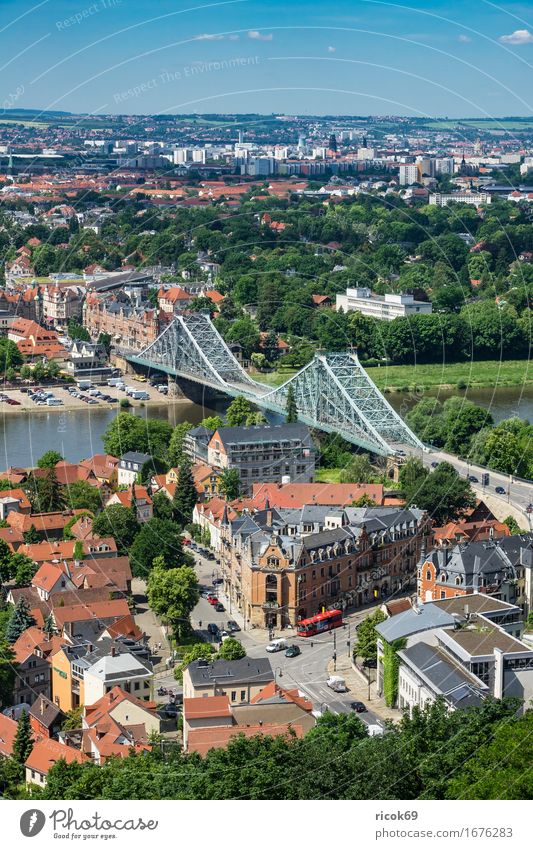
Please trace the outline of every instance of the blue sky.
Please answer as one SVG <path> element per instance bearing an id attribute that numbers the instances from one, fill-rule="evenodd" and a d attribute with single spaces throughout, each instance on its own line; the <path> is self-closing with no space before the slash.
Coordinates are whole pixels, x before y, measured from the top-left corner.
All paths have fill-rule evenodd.
<path id="1" fill-rule="evenodd" d="M 498 4 L 484 0 L 417 0 L 411 4 L 373 0 L 337 0 L 333 3 L 283 0 L 155 0 L 0 0 L 0 106 L 108 113 L 247 112 L 302 114 L 406 114 L 424 116 L 471 116 L 533 115 L 533 3 Z"/>

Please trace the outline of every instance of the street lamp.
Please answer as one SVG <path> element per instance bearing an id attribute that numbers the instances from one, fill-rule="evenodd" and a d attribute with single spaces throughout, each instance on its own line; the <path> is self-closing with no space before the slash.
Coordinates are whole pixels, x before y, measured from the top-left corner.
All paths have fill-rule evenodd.
<path id="1" fill-rule="evenodd" d="M 277 678 L 279 672 L 279 678 L 281 678 L 283 677 L 283 673 L 281 667 L 277 667 L 274 672 L 275 684 L 275 688 L 277 685 Z"/>

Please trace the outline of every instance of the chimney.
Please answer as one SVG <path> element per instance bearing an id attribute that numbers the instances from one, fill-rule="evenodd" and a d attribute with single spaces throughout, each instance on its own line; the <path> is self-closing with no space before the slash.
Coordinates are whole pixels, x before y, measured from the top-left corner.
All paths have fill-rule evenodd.
<path id="1" fill-rule="evenodd" d="M 43 698 L 41 698 L 40 703 L 40 711 L 41 715 L 43 715 L 45 711 L 46 707 L 45 699 Z"/>
<path id="2" fill-rule="evenodd" d="M 116 650 L 115 646 L 112 646 L 111 649 L 111 657 L 115 657 L 116 655 Z"/>
<path id="3" fill-rule="evenodd" d="M 273 516 L 272 511 L 270 508 L 268 511 L 267 509 L 267 514 L 266 521 L 267 527 L 272 527 L 272 520 Z"/>

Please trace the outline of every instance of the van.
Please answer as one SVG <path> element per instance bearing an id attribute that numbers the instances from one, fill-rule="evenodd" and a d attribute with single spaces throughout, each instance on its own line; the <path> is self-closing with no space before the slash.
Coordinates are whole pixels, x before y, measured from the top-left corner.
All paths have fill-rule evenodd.
<path id="1" fill-rule="evenodd" d="M 91 388 L 92 384 L 90 380 L 80 380 L 76 382 L 79 389 L 84 391 L 87 390 Z"/>
<path id="2" fill-rule="evenodd" d="M 49 397 L 46 401 L 46 405 L 49 406 L 58 406 L 63 404 L 63 400 L 56 398 L 51 398 Z"/>
<path id="3" fill-rule="evenodd" d="M 266 646 L 266 651 L 272 653 L 281 651 L 285 650 L 288 646 L 288 642 L 285 638 L 280 638 L 272 641 Z"/>
<path id="4" fill-rule="evenodd" d="M 108 379 L 107 384 L 108 386 L 113 387 L 117 387 L 121 385 L 124 386 L 123 381 L 121 377 L 116 377 Z"/>
<path id="5" fill-rule="evenodd" d="M 131 397 L 136 400 L 149 400 L 150 398 L 149 394 L 146 392 L 142 390 L 134 390 L 131 394 L 130 392 Z"/>
<path id="6" fill-rule="evenodd" d="M 327 686 L 335 692 L 340 693 L 344 693 L 348 691 L 345 681 L 345 679 L 339 676 L 331 676 L 327 681 Z"/>
<path id="7" fill-rule="evenodd" d="M 87 394 L 92 397 L 98 397 L 102 394 L 97 388 L 89 390 Z"/>

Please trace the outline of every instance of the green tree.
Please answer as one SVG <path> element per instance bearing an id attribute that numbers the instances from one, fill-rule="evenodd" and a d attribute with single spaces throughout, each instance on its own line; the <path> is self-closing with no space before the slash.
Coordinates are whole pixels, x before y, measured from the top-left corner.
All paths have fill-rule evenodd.
<path id="1" fill-rule="evenodd" d="M 58 452 L 54 450 L 48 450 L 43 454 L 37 462 L 38 468 L 43 469 L 53 469 L 57 464 L 63 460 L 62 455 Z"/>
<path id="2" fill-rule="evenodd" d="M 33 577 L 37 570 L 37 565 L 28 557 L 22 553 L 16 551 L 11 558 L 11 566 L 16 584 L 20 586 L 30 584 Z"/>
<path id="3" fill-rule="evenodd" d="M 468 481 L 460 477 L 452 465 L 446 462 L 441 462 L 435 470 L 421 479 L 420 485 L 415 487 L 409 494 L 405 492 L 408 503 L 415 503 L 420 508 L 426 510 L 437 526 L 441 526 L 450 521 L 454 521 L 461 517 L 466 509 L 475 506 L 475 496 Z"/>
<path id="4" fill-rule="evenodd" d="M 16 669 L 15 655 L 10 644 L 6 641 L 4 634 L 0 638 L 0 707 L 8 706 L 12 704 Z M 0 758 L 0 763 L 5 759 Z"/>
<path id="5" fill-rule="evenodd" d="M 240 496 L 241 488 L 241 483 L 239 473 L 237 469 L 224 469 L 220 475 L 220 490 L 227 500 L 231 501 L 238 498 Z"/>
<path id="6" fill-rule="evenodd" d="M 385 614 L 379 609 L 369 615 L 356 628 L 357 640 L 353 652 L 355 657 L 361 657 L 365 661 L 377 659 L 377 634 L 375 627 L 386 619 Z"/>
<path id="7" fill-rule="evenodd" d="M 190 462 L 187 458 L 183 457 L 179 470 L 178 480 L 172 502 L 173 514 L 175 520 L 179 525 L 182 528 L 192 520 L 193 511 L 199 496 L 195 486 Z"/>
<path id="8" fill-rule="evenodd" d="M 197 660 L 212 660 L 215 653 L 215 650 L 212 644 L 204 642 L 200 643 L 197 643 L 187 647 L 186 652 L 182 655 L 181 662 L 174 668 L 174 676 L 178 681 L 182 681 L 183 673 L 184 669 L 191 663 Z"/>
<path id="9" fill-rule="evenodd" d="M 68 731 L 77 730 L 82 728 L 82 718 L 84 709 L 84 705 L 79 705 L 66 713 L 65 718 L 61 725 L 61 731 Z"/>
<path id="10" fill-rule="evenodd" d="M 179 467 L 184 458 L 184 441 L 187 434 L 194 426 L 188 422 L 181 422 L 174 427 L 169 444 L 168 457 L 171 467 Z"/>
<path id="11" fill-rule="evenodd" d="M 6 641 L 11 644 L 15 643 L 19 636 L 29 627 L 35 624 L 35 620 L 31 614 L 29 606 L 23 595 L 18 600 L 11 614 L 6 630 Z"/>
<path id="12" fill-rule="evenodd" d="M 182 540 L 179 527 L 173 522 L 156 518 L 154 518 L 142 525 L 130 549 L 130 556 L 133 574 L 138 577 L 147 578 L 153 566 L 154 560 L 160 556 L 163 560 L 166 570 L 186 565 L 190 565 L 194 562 L 192 557 L 183 551 Z"/>
<path id="13" fill-rule="evenodd" d="M 14 760 L 23 765 L 31 753 L 34 743 L 32 730 L 28 714 L 23 710 L 18 721 L 15 737 L 13 744 L 13 751 L 12 755 Z"/>
<path id="14" fill-rule="evenodd" d="M 68 324 L 67 332 L 71 339 L 76 340 L 86 341 L 90 341 L 90 335 L 86 328 L 79 324 L 78 320 L 75 318 L 71 318 Z"/>
<path id="15" fill-rule="evenodd" d="M 34 544 L 40 542 L 40 537 L 34 525 L 32 524 L 28 531 L 23 532 L 23 536 L 25 544 Z"/>
<path id="16" fill-rule="evenodd" d="M 50 639 L 57 632 L 53 616 L 50 612 L 44 619 L 43 630 L 47 635 Z"/>
<path id="17" fill-rule="evenodd" d="M 489 799 L 530 800 L 533 795 L 533 775 L 531 769 L 531 741 L 533 733 L 533 712 L 529 710 L 519 719 L 510 719 L 497 727 L 493 737 L 488 739 L 458 767 L 458 774 L 451 774 L 446 793 L 446 798 L 459 799 Z"/>
<path id="18" fill-rule="evenodd" d="M 66 500 L 71 509 L 75 510 L 82 509 L 87 509 L 93 514 L 102 509 L 102 497 L 98 487 L 94 486 L 83 480 L 77 480 L 68 485 L 66 489 Z"/>
<path id="19" fill-rule="evenodd" d="M 224 422 L 221 416 L 217 415 L 213 415 L 204 418 L 200 423 L 199 427 L 204 427 L 209 430 L 215 431 L 223 426 Z"/>
<path id="20" fill-rule="evenodd" d="M 53 512 L 64 509 L 65 505 L 65 495 L 62 487 L 59 482 L 54 468 L 46 470 L 45 476 L 37 476 L 31 473 L 24 485 L 24 489 L 30 501 L 33 513 L 49 512 Z"/>
<path id="21" fill-rule="evenodd" d="M 368 454 L 356 454 L 351 457 L 349 462 L 345 468 L 341 471 L 340 480 L 343 483 L 373 483 L 376 479 L 376 472 L 371 463 Z"/>
<path id="22" fill-rule="evenodd" d="M 295 397 L 294 390 L 292 384 L 288 388 L 287 392 L 286 405 L 286 423 L 292 423 L 297 422 L 298 418 L 298 412 Z"/>
<path id="23" fill-rule="evenodd" d="M 513 516 L 509 515 L 504 520 L 504 524 L 508 527 L 511 534 L 514 535 L 520 534 L 524 532 L 520 527 L 516 520 Z"/>
<path id="24" fill-rule="evenodd" d="M 233 638 L 229 638 L 223 641 L 218 652 L 218 657 L 223 660 L 230 661 L 238 660 L 246 656 L 246 651 L 241 642 Z"/>
<path id="25" fill-rule="evenodd" d="M 154 559 L 147 583 L 147 594 L 150 607 L 161 617 L 164 622 L 172 627 L 178 641 L 186 634 L 190 632 L 190 614 L 198 602 L 199 598 L 197 575 L 191 567 L 187 566 L 171 569 L 166 568 L 164 557 L 159 556 Z"/>
<path id="26" fill-rule="evenodd" d="M 229 426 L 242 426 L 246 425 L 247 418 L 252 412 L 252 406 L 250 402 L 242 396 L 236 396 L 227 409 L 226 418 Z"/>
<path id="27" fill-rule="evenodd" d="M 167 520 L 172 520 L 173 516 L 173 511 L 172 502 L 162 490 L 158 490 L 152 497 L 153 513 L 155 518 Z"/>
<path id="28" fill-rule="evenodd" d="M 140 527 L 135 515 L 132 510 L 121 505 L 111 505 L 103 510 L 94 520 L 93 525 L 93 530 L 94 534 L 100 537 L 113 537 L 117 545 L 117 550 L 120 555 L 126 555 L 131 547 Z"/>
<path id="29" fill-rule="evenodd" d="M 8 544 L 2 539 L 0 539 L 0 585 L 9 581 L 14 577 L 13 565 L 12 561 L 13 553 Z"/>

